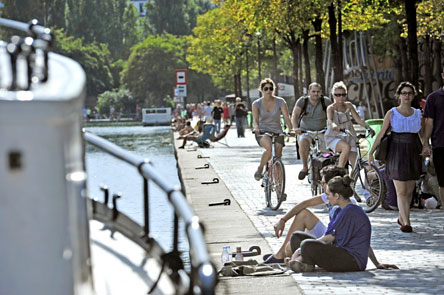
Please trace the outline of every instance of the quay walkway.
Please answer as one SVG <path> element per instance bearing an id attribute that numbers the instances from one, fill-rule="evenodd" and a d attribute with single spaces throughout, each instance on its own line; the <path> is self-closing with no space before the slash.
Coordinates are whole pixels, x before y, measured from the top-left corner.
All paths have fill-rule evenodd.
<path id="1" fill-rule="evenodd" d="M 245 138 L 237 138 L 236 130 L 232 127 L 223 141 L 227 146 L 213 142 L 211 148 L 200 149 L 194 144 L 189 144 L 183 149 L 177 149 L 182 140 L 174 140 L 180 176 L 187 198 L 202 221 L 206 229 L 205 237 L 214 262 L 220 267 L 220 254 L 224 245 L 230 245 L 232 250 L 239 245 L 244 250 L 253 245 L 259 245 L 263 251 L 260 256 L 250 257 L 262 263 L 262 254 L 277 251 L 284 238 L 277 239 L 274 234 L 273 226 L 291 207 L 305 199 L 311 197 L 310 188 L 307 180 L 301 181 L 297 179 L 297 175 L 302 166 L 301 161 L 297 160 L 294 141 L 288 143 L 283 152 L 283 161 L 285 165 L 287 201 L 276 212 L 264 208 L 264 192 L 259 183 L 253 177 L 263 150 L 258 146 L 251 131 L 247 130 Z M 377 270 L 369 259 L 366 272 L 332 273 L 318 270 L 312 273 L 296 274 L 290 270 L 282 275 L 262 277 L 252 277 L 222 278 L 217 288 L 217 294 L 364 294 L 444 294 L 444 211 L 438 210 L 412 209 L 411 220 L 414 233 L 402 233 L 397 224 L 397 212 L 379 208 L 368 215 L 372 224 L 372 240 L 371 244 L 380 263 L 396 264 L 400 270 Z M 323 222 L 328 223 L 328 212 L 324 209 L 314 209 L 313 212 L 317 214 Z M 227 198 L 231 200 L 231 206 L 219 206 L 209 207 L 207 203 L 220 202 Z M 216 176 L 221 181 L 216 184 L 201 184 L 202 181 L 212 181 Z M 194 169 L 209 163 L 210 169 Z M 285 233 L 291 223 L 287 222 Z"/>

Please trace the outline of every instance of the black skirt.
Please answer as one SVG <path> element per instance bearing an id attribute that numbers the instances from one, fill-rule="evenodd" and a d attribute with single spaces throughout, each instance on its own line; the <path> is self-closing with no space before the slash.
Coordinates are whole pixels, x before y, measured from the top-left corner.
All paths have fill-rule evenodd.
<path id="1" fill-rule="evenodd" d="M 419 180 L 422 169 L 422 158 L 420 154 L 422 150 L 422 145 L 417 133 L 400 133 L 392 132 L 392 136 L 390 144 L 389 151 L 387 158 L 386 167 L 387 174 L 390 179 L 402 181 L 415 180 Z"/>

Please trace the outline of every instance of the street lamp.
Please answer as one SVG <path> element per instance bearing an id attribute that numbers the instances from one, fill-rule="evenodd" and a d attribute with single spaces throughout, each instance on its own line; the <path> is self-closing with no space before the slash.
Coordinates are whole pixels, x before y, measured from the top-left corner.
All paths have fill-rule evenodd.
<path id="1" fill-rule="evenodd" d="M 249 90 L 250 92 L 249 85 L 249 68 L 248 53 L 248 49 L 251 43 L 252 35 L 246 32 L 244 34 L 245 46 L 246 64 L 246 81 L 247 95 L 247 99 L 248 107 L 250 108 L 251 103 L 250 101 L 250 97 Z"/>

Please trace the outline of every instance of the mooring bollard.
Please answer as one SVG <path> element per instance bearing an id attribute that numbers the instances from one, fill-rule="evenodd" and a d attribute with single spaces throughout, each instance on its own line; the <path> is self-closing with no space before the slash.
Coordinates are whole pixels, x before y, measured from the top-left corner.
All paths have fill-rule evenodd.
<path id="1" fill-rule="evenodd" d="M 214 179 L 210 182 L 201 182 L 201 184 L 214 184 L 219 183 L 219 179 L 217 178 L 212 178 Z"/>
<path id="2" fill-rule="evenodd" d="M 231 203 L 230 199 L 225 199 L 224 202 L 212 203 L 207 204 L 210 206 L 216 206 L 220 205 L 229 206 Z"/>
<path id="3" fill-rule="evenodd" d="M 204 164 L 204 166 L 199 167 L 195 167 L 195 169 L 208 169 L 209 168 L 209 164 Z"/>

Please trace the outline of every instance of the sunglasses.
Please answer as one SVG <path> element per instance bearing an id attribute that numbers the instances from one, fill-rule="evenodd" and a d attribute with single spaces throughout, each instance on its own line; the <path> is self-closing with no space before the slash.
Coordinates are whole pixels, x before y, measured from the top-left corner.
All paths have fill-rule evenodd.
<path id="1" fill-rule="evenodd" d="M 334 96 L 341 97 L 345 97 L 348 95 L 344 93 L 345 94 L 338 93 L 340 94 L 335 94 L 337 93 L 333 94 Z"/>
<path id="2" fill-rule="evenodd" d="M 265 87 L 264 86 L 263 91 L 270 91 L 268 90 L 272 91 L 275 89 L 272 87 Z"/>

